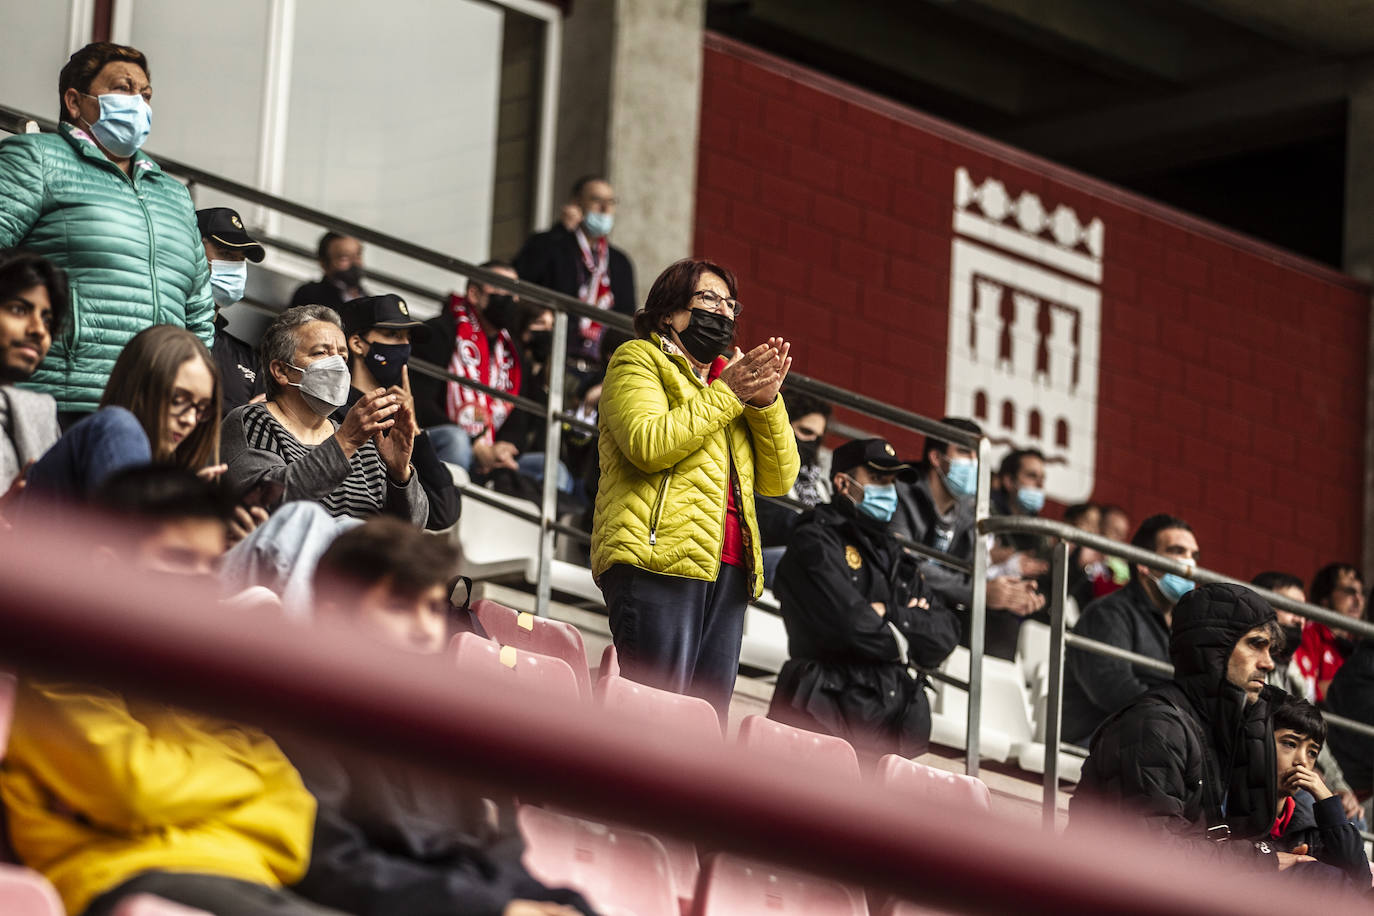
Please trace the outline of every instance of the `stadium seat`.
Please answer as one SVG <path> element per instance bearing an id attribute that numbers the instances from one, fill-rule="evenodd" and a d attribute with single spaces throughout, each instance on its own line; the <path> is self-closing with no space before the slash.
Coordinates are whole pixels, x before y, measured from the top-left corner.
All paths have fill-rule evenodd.
<path id="1" fill-rule="evenodd" d="M 466 672 L 485 671 L 493 678 L 510 678 L 516 683 L 546 694 L 555 694 L 566 697 L 579 695 L 579 686 L 572 668 L 562 659 L 521 651 L 513 647 L 500 645 L 495 641 L 482 638 L 472 633 L 458 633 L 449 644 L 457 667 Z"/>
<path id="2" fill-rule="evenodd" d="M 471 608 L 489 637 L 503 646 L 513 646 L 518 650 L 561 659 L 569 665 L 577 679 L 580 696 L 587 700 L 591 699 L 591 682 L 585 647 L 580 632 L 568 623 L 519 612 L 489 599 L 480 599 L 471 603 Z"/>
<path id="3" fill-rule="evenodd" d="M 112 916 L 213 916 L 207 911 L 168 901 L 150 894 L 139 894 L 122 901 L 113 911 Z"/>
<path id="4" fill-rule="evenodd" d="M 721 726 L 715 710 L 709 703 L 700 698 L 678 694 L 641 684 L 624 677 L 609 677 L 599 682 L 597 689 L 601 705 L 605 708 L 654 725 L 645 736 L 664 735 L 679 741 L 690 740 L 723 741 Z"/>
<path id="5" fill-rule="evenodd" d="M 786 630 L 782 619 L 777 614 L 751 604 L 746 608 L 740 654 L 740 664 L 774 674 L 778 673 L 788 657 L 788 647 Z M 766 593 L 758 601 L 762 602 L 772 598 Z"/>
<path id="6" fill-rule="evenodd" d="M 572 887 L 582 893 L 598 911 L 608 914 L 621 913 L 639 916 L 679 916 L 678 894 L 667 853 L 658 839 L 642 832 L 615 828 L 526 805 L 519 808 L 516 817 L 526 844 L 523 862 L 531 874 L 547 885 Z"/>
<path id="7" fill-rule="evenodd" d="M 607 645 L 603 651 L 598 671 L 598 682 L 607 678 L 620 676 L 620 669 L 617 651 L 613 643 Z"/>
<path id="8" fill-rule="evenodd" d="M 1013 744 L 1031 740 L 1029 702 L 1016 664 L 1003 659 L 985 656 L 983 676 L 983 711 L 980 732 L 980 756 L 1003 763 L 1011 759 Z M 932 743 L 960 749 L 967 748 L 967 691 L 943 682 L 937 682 L 936 698 L 932 710 Z M 969 672 L 969 651 L 961 646 L 956 648 L 941 666 L 941 671 L 953 677 L 967 680 Z"/>
<path id="9" fill-rule="evenodd" d="M 808 731 L 757 715 L 749 715 L 742 720 L 736 742 L 751 751 L 826 771 L 832 775 L 857 781 L 860 777 L 860 769 L 856 752 L 850 744 L 841 737 Z"/>
<path id="10" fill-rule="evenodd" d="M 604 596 L 589 568 L 555 558 L 550 567 L 551 586 L 554 591 L 572 595 L 604 608 Z M 526 564 L 524 571 L 525 582 L 537 586 L 539 559 L 537 551 Z"/>
<path id="11" fill-rule="evenodd" d="M 1050 655 L 1050 643 L 1051 629 L 1048 625 L 1035 620 L 1027 619 L 1022 621 L 1019 631 L 1015 659 L 1021 670 L 1023 682 L 1029 685 L 1033 684 L 1041 668 L 1048 663 Z"/>
<path id="12" fill-rule="evenodd" d="M 863 892 L 832 881 L 725 854 L 717 854 L 710 859 L 702 870 L 691 911 L 692 916 L 773 916 L 777 914 L 804 914 L 808 916 L 867 916 L 868 912 Z"/>
<path id="13" fill-rule="evenodd" d="M 879 916 L 940 916 L 950 911 L 927 908 L 904 900 L 891 900 L 881 910 Z"/>
<path id="14" fill-rule="evenodd" d="M 50 883 L 35 871 L 16 865 L 0 864 L 0 912 L 8 916 L 65 916 L 65 910 L 56 892 Z"/>
<path id="15" fill-rule="evenodd" d="M 888 754 L 879 759 L 876 774 L 879 783 L 891 791 L 911 797 L 929 798 L 934 797 L 957 803 L 974 806 L 987 811 L 991 811 L 991 796 L 987 787 L 979 778 L 949 772 L 921 764 L 894 754 Z"/>
<path id="16" fill-rule="evenodd" d="M 463 553 L 463 574 L 477 580 L 522 576 L 531 558 L 537 556 L 539 544 L 539 525 L 514 516 L 475 497 L 463 499 L 462 512 L 458 525 L 458 534 Z M 532 511 L 534 507 L 529 502 L 482 488 L 480 495 L 524 512 Z M 462 489 L 465 494 L 475 489 L 471 486 Z"/>

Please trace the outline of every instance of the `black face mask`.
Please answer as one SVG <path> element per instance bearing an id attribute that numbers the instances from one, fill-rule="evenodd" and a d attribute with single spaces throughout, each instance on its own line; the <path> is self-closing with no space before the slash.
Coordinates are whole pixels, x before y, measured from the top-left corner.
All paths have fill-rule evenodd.
<path id="1" fill-rule="evenodd" d="M 530 331 L 526 347 L 531 359 L 538 363 L 547 363 L 551 357 L 553 338 L 553 331 L 549 329 Z"/>
<path id="2" fill-rule="evenodd" d="M 678 332 L 678 338 L 686 352 L 699 363 L 708 364 L 718 357 L 727 353 L 734 340 L 734 321 L 720 314 L 702 309 L 693 309 L 690 313 L 689 325 L 685 330 Z"/>
<path id="3" fill-rule="evenodd" d="M 518 308 L 513 297 L 505 294 L 492 294 L 488 298 L 483 314 L 487 321 L 498 328 L 514 333 Z"/>
<path id="4" fill-rule="evenodd" d="M 818 463 L 820 444 L 820 438 L 809 440 L 809 441 L 798 439 L 797 446 L 800 460 L 803 465 L 813 466 Z"/>
<path id="5" fill-rule="evenodd" d="M 1280 627 L 1284 638 L 1284 645 L 1282 651 L 1273 655 L 1276 662 L 1285 662 L 1291 658 L 1301 643 L 1302 625 L 1283 625 Z"/>
<path id="6" fill-rule="evenodd" d="M 408 362 L 411 351 L 411 344 L 392 344 L 369 342 L 369 349 L 365 358 L 367 367 L 378 384 L 386 388 L 401 384 L 402 371 Z"/>
<path id="7" fill-rule="evenodd" d="M 355 264 L 334 274 L 333 278 L 340 283 L 349 288 L 358 288 L 363 278 L 363 268 L 359 265 Z"/>

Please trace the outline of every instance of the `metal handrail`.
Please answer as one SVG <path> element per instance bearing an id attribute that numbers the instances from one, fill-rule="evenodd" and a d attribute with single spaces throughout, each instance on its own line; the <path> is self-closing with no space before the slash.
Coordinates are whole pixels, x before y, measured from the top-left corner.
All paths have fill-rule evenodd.
<path id="1" fill-rule="evenodd" d="M 201 185 L 266 208 L 357 238 L 358 240 L 433 267 L 459 274 L 555 310 L 549 398 L 545 410 L 545 460 L 540 517 L 541 532 L 536 589 L 536 614 L 547 617 L 550 603 L 557 499 L 558 466 L 569 315 L 632 333 L 632 319 L 531 283 L 509 277 L 435 250 L 171 159 L 154 158 L 163 171 L 194 185 Z M 987 438 L 794 372 L 788 376 L 788 386 L 896 426 L 975 450 L 979 458 L 975 519 L 988 516 L 990 488 L 990 445 Z M 966 751 L 966 772 L 976 777 L 980 763 L 981 688 L 987 559 L 985 550 L 974 550 L 971 578 L 970 647 Z M 56 122 L 0 105 L 0 129 L 28 133 L 31 124 L 48 133 L 57 130 Z"/>
<path id="2" fill-rule="evenodd" d="M 1045 759 L 1042 793 L 1042 816 L 1047 826 L 1053 826 L 1057 804 L 1059 755 L 1064 746 L 1061 740 L 1065 650 L 1068 645 L 1093 653 L 1124 660 L 1171 677 L 1175 668 L 1165 662 L 1067 632 L 1064 610 L 1067 599 L 1069 544 L 1082 546 L 1161 571 L 1174 573 L 1204 584 L 1221 583 L 1242 585 L 1258 594 L 1273 606 L 1309 619 L 1374 638 L 1374 623 L 1348 618 L 1332 610 L 1292 599 L 1223 574 L 1170 557 L 1088 532 L 1062 522 L 1027 516 L 995 516 L 982 518 L 978 523 L 979 532 L 986 535 L 1013 533 L 1033 534 L 1057 539 L 1052 550 L 1051 571 L 1053 583 L 1049 598 L 1051 627 L 1048 694 L 1046 706 Z M 1374 725 L 1323 712 L 1328 724 L 1374 738 Z"/>

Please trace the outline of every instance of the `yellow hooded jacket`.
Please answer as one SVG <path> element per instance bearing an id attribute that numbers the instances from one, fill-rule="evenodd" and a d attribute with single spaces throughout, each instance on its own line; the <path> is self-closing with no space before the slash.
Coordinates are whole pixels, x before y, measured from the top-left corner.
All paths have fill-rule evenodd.
<path id="1" fill-rule="evenodd" d="M 607 369 L 599 410 L 601 476 L 595 506 L 591 550 L 593 574 L 598 577 L 614 564 L 627 564 L 656 573 L 714 581 L 720 569 L 731 462 L 739 478 L 745 545 L 752 559 L 753 597 L 762 592 L 762 562 L 753 495 L 786 496 L 801 466 L 794 435 L 781 397 L 765 408 L 746 407 L 724 382 L 702 383 L 678 349 L 655 334 L 648 340 L 633 340 L 618 347 Z"/>
<path id="2" fill-rule="evenodd" d="M 70 914 L 81 913 L 94 898 L 142 872 L 153 870 L 209 874 L 274 886 L 294 884 L 308 866 L 316 806 L 297 773 L 275 743 L 260 731 L 159 704 L 141 703 L 90 685 L 21 680 L 8 750 L 0 780 L 12 847 L 22 861 L 52 881 Z"/>

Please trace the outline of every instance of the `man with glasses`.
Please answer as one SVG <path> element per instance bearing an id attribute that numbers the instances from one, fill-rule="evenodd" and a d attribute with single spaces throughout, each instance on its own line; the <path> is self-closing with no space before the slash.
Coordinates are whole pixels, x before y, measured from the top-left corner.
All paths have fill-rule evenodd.
<path id="1" fill-rule="evenodd" d="M 1302 632 L 1302 641 L 1292 658 L 1299 672 L 1312 688 L 1312 696 L 1318 703 L 1322 702 L 1335 674 L 1354 650 L 1355 640 L 1352 634 L 1342 629 L 1333 629 L 1319 621 L 1307 621 Z M 1354 566 L 1343 563 L 1331 563 L 1319 570 L 1313 578 L 1310 590 L 1310 602 L 1357 620 L 1365 617 L 1365 597 L 1364 584 L 1359 572 Z"/>
<path id="2" fill-rule="evenodd" d="M 627 316 L 633 315 L 637 306 L 633 269 L 627 255 L 609 243 L 608 237 L 613 228 L 617 202 L 613 187 L 603 176 L 589 175 L 579 179 L 572 187 L 570 204 L 565 208 L 564 220 L 545 232 L 530 236 L 514 259 L 514 266 L 521 278 L 580 300 L 603 310 L 617 311 Z M 574 371 L 585 372 L 599 362 L 599 345 L 603 325 L 582 317 L 570 323 L 568 353 Z"/>

